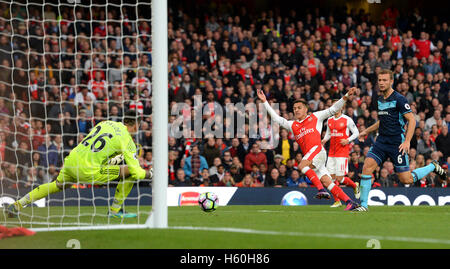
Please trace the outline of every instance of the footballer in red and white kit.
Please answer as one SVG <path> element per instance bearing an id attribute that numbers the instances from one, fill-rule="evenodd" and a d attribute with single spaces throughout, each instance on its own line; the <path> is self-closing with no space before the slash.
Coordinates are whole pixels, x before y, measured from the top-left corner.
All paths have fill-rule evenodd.
<path id="1" fill-rule="evenodd" d="M 327 169 L 331 175 L 333 181 L 336 180 L 340 183 L 351 187 L 355 190 L 355 198 L 359 198 L 359 190 L 358 185 L 349 178 L 344 176 L 348 173 L 348 159 L 350 151 L 350 143 L 359 137 L 359 132 L 353 120 L 345 114 L 343 114 L 341 110 L 327 120 L 327 125 L 328 127 L 325 136 L 322 141 L 324 145 L 329 139 L 330 143 L 330 147 L 328 152 Z M 341 206 L 340 200 L 335 197 L 335 202 L 331 207 L 337 207 Z"/>
<path id="2" fill-rule="evenodd" d="M 282 127 L 290 131 L 294 134 L 294 138 L 298 144 L 304 155 L 298 167 L 298 169 L 307 176 L 318 190 L 316 198 L 323 199 L 321 198 L 330 199 L 329 193 L 325 190 L 324 186 L 335 196 L 347 203 L 346 210 L 351 210 L 359 205 L 354 202 L 344 193 L 340 187 L 333 183 L 325 165 L 326 164 L 327 154 L 321 142 L 321 133 L 324 120 L 332 116 L 343 107 L 347 99 L 354 94 L 357 88 L 351 88 L 346 95 L 326 110 L 318 111 L 308 115 L 308 106 L 305 100 L 296 100 L 293 105 L 293 110 L 296 120 L 288 120 L 280 116 L 275 112 L 267 101 L 265 94 L 261 89 L 257 91 L 258 98 L 263 102 L 265 108 L 268 112 L 272 119 Z"/>
<path id="3" fill-rule="evenodd" d="M 324 138 L 322 141 L 323 144 L 330 140 L 330 146 L 328 154 L 327 168 L 331 175 L 335 175 L 339 177 L 344 176 L 348 173 L 348 160 L 350 152 L 350 143 L 354 140 L 359 137 L 359 132 L 354 122 L 351 118 L 344 114 L 339 112 L 334 116 L 329 118 L 327 122 L 328 127 Z"/>

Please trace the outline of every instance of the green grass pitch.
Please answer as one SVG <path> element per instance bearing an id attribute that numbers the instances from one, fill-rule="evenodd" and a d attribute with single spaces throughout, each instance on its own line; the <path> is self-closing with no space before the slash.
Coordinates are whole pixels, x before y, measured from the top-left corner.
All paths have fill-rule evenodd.
<path id="1" fill-rule="evenodd" d="M 171 248 L 180 249 L 281 249 L 285 248 L 294 249 L 339 248 L 364 249 L 376 247 L 383 249 L 450 248 L 450 211 L 448 206 L 372 206 L 369 212 L 347 212 L 340 208 L 314 205 L 316 206 L 225 206 L 211 213 L 202 212 L 198 207 L 169 207 L 169 229 L 146 229 L 38 232 L 34 236 L 0 239 L 0 249 L 13 248 L 52 248 L 65 249 L 70 238 L 78 240 L 82 249 L 146 248 L 161 249 Z M 100 225 L 108 223 L 113 224 L 127 224 L 144 223 L 151 208 L 140 206 L 139 217 L 135 219 L 110 219 L 105 216 L 106 207 L 84 207 L 28 208 L 24 210 L 25 215 L 33 213 L 33 220 L 26 216 L 19 218 L 23 223 L 34 221 L 33 227 L 48 227 L 48 223 L 59 226 L 70 226 L 74 223 Z M 0 225 L 17 226 L 19 219 L 6 219 L 3 211 L 0 215 Z M 127 207 L 128 212 L 137 212 L 137 207 Z M 371 245 L 370 242 L 380 242 Z M 94 211 L 96 216 L 92 217 Z"/>

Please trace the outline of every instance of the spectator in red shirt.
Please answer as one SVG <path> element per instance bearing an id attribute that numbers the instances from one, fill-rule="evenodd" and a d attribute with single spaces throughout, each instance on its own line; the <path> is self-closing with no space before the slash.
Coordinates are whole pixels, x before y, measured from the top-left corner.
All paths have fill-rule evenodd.
<path id="1" fill-rule="evenodd" d="M 244 163 L 244 168 L 247 173 L 248 173 L 252 172 L 252 168 L 253 164 L 259 165 L 263 163 L 267 166 L 267 159 L 265 154 L 261 152 L 260 148 L 258 143 L 254 143 L 250 152 L 246 155 Z"/>
<path id="2" fill-rule="evenodd" d="M 95 72 L 94 78 L 90 79 L 88 83 L 88 87 L 89 91 L 93 93 L 96 96 L 94 97 L 98 97 L 100 91 L 102 91 L 105 95 L 107 92 L 107 83 L 102 76 L 104 74 L 101 72 L 97 72 L 93 71 Z"/>
<path id="3" fill-rule="evenodd" d="M 43 128 L 43 124 L 42 121 L 38 120 L 36 120 L 35 123 L 34 128 L 32 128 L 32 142 L 33 150 L 36 150 L 40 145 L 44 143 L 45 139 L 44 135 L 46 134 L 46 130 Z"/>
<path id="4" fill-rule="evenodd" d="M 394 28 L 392 32 L 392 36 L 390 37 L 390 41 L 392 45 L 393 50 L 396 52 L 400 43 L 400 47 L 402 41 L 397 28 Z"/>
<path id="5" fill-rule="evenodd" d="M 324 38 L 325 34 L 330 32 L 330 27 L 327 25 L 326 24 L 325 18 L 324 17 L 320 17 L 319 26 L 319 28 L 318 29 Z"/>
<path id="6" fill-rule="evenodd" d="M 382 20 L 384 21 L 384 25 L 387 27 L 395 27 L 396 23 L 396 21 L 399 15 L 399 11 L 395 8 L 392 6 L 391 6 L 382 13 Z"/>
<path id="7" fill-rule="evenodd" d="M 423 31 L 420 34 L 420 39 L 413 39 L 412 43 L 415 51 L 415 55 L 419 61 L 423 58 L 428 58 L 428 57 L 433 49 L 434 51 L 436 48 L 433 44 L 427 37 L 427 33 Z"/>
<path id="8" fill-rule="evenodd" d="M 314 77 L 317 73 L 319 69 L 319 65 L 320 61 L 318 58 L 314 57 L 314 55 L 313 51 L 308 51 L 307 58 L 303 61 L 303 65 L 307 67 L 307 68 L 310 72 L 312 77 Z"/>
<path id="9" fill-rule="evenodd" d="M 94 31 L 94 35 L 98 34 L 103 37 L 106 36 L 106 29 L 105 24 L 104 22 L 100 22 L 98 26 L 96 27 L 95 27 Z"/>
<path id="10" fill-rule="evenodd" d="M 440 130 L 439 130 L 437 125 L 435 123 L 432 127 L 430 135 L 430 139 L 434 142 L 435 142 L 437 137 L 439 136 L 440 132 Z"/>

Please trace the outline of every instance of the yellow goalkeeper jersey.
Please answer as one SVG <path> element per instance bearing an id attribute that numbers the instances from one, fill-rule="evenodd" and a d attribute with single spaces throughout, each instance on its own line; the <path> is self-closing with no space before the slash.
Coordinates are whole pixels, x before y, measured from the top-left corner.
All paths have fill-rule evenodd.
<path id="1" fill-rule="evenodd" d="M 114 155 L 122 154 L 130 173 L 134 179 L 144 179 L 146 172 L 141 167 L 137 158 L 137 149 L 135 144 L 125 125 L 120 122 L 108 121 L 104 121 L 97 124 L 78 146 L 77 145 L 65 159 L 64 164 L 64 168 L 71 176 L 79 179 L 86 178 L 96 178 L 98 173 L 107 167 L 108 160 Z"/>

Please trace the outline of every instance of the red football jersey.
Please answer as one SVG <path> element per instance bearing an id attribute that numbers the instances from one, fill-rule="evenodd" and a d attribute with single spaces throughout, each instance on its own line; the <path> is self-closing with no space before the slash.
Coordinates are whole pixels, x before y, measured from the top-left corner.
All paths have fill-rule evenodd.
<path id="1" fill-rule="evenodd" d="M 418 60 L 421 60 L 423 58 L 428 58 L 431 52 L 431 41 L 429 40 L 413 39 L 413 42 L 412 42 L 416 47 L 415 58 L 416 56 Z"/>
<path id="2" fill-rule="evenodd" d="M 320 151 L 322 147 L 321 142 L 321 132 L 323 124 L 323 120 L 320 122 L 316 115 L 312 114 L 307 116 L 304 120 L 300 121 L 293 121 L 292 126 L 291 124 L 291 129 L 294 135 L 294 138 L 300 147 L 304 155 L 308 153 L 314 146 L 319 146 L 316 150 Z"/>
<path id="3" fill-rule="evenodd" d="M 273 120 L 284 128 L 292 132 L 304 156 L 309 160 L 313 159 L 315 155 L 321 151 L 323 147 L 321 143 L 321 133 L 323 125 L 323 121 L 333 115 L 342 108 L 345 102 L 344 99 L 341 99 L 328 109 L 315 112 L 307 116 L 301 121 L 297 120 L 291 121 L 279 116 L 272 108 L 267 101 L 264 104 L 265 109 L 267 110 Z"/>
<path id="4" fill-rule="evenodd" d="M 351 118 L 346 115 L 342 115 L 337 118 L 333 116 L 328 119 L 327 124 L 328 128 L 324 140 L 330 140 L 330 146 L 328 154 L 329 157 L 349 157 L 350 149 L 350 143 L 346 145 L 341 145 L 341 140 L 348 139 L 350 142 L 358 137 L 359 133 L 354 122 Z M 352 132 L 352 136 L 350 136 L 350 131 Z"/>

